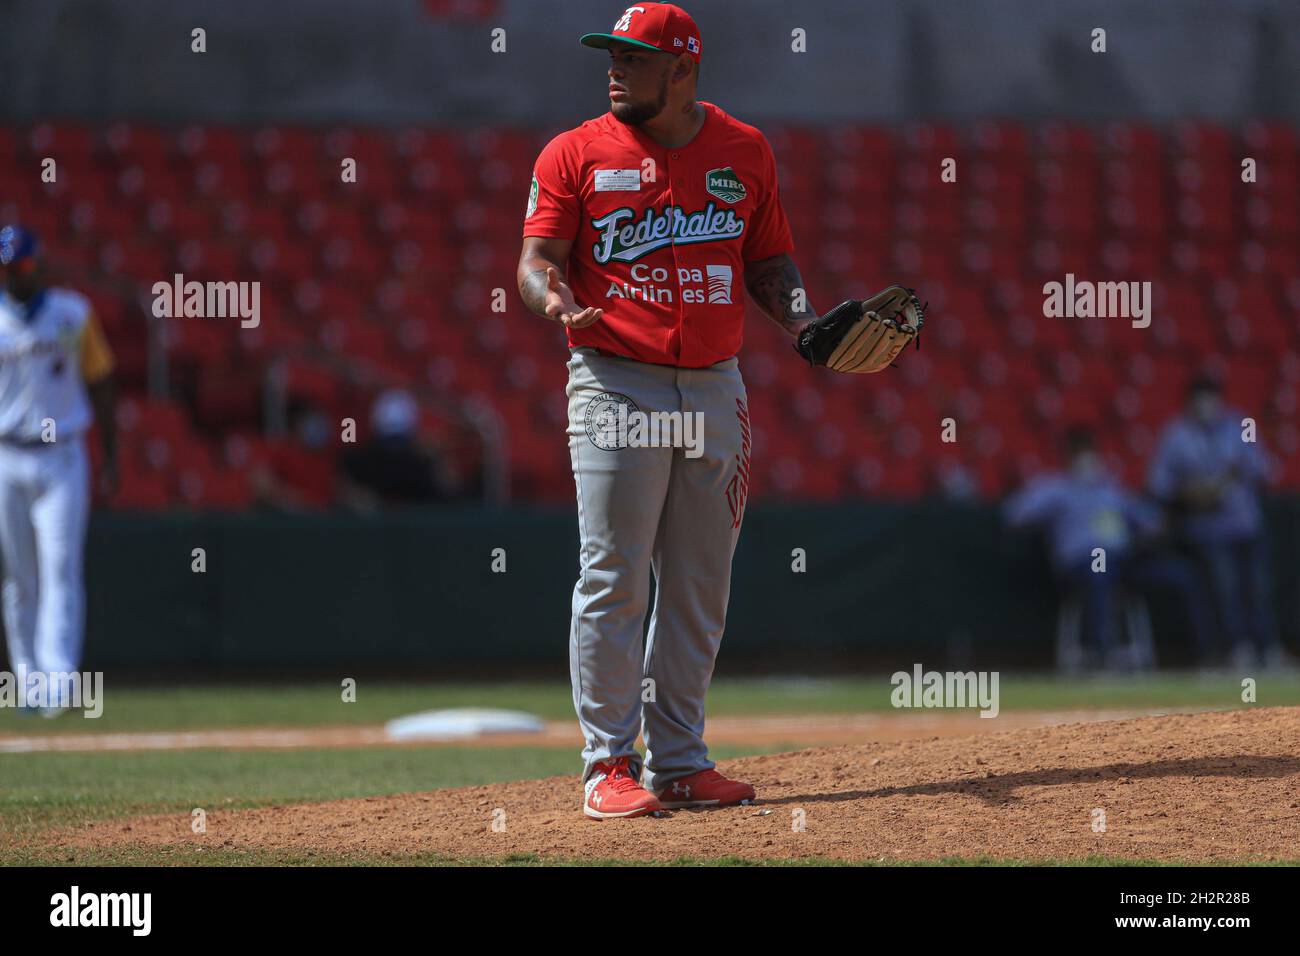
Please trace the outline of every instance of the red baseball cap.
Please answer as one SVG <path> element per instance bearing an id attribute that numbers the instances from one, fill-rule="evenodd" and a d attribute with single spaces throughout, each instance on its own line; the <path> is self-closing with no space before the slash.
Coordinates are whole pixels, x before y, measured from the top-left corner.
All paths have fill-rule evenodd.
<path id="1" fill-rule="evenodd" d="M 608 33 L 589 33 L 580 37 L 580 42 L 591 47 L 607 48 L 613 40 L 672 54 L 686 53 L 698 62 L 701 58 L 702 46 L 699 31 L 693 19 L 680 7 L 669 3 L 648 2 L 628 7 Z"/>

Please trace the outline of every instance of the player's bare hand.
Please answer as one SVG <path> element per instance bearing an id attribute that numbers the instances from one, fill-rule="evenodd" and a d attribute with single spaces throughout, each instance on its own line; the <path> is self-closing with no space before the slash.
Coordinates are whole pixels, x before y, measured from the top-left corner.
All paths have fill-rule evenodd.
<path id="1" fill-rule="evenodd" d="M 579 308 L 574 299 L 571 289 L 562 279 L 557 269 L 548 266 L 547 270 L 546 315 L 569 328 L 582 328 L 592 324 L 601 318 L 604 310 L 592 307 Z"/>

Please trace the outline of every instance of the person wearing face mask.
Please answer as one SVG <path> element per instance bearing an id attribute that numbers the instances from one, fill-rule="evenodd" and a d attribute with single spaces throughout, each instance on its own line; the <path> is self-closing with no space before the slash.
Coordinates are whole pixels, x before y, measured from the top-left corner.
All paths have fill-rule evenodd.
<path id="1" fill-rule="evenodd" d="M 1189 384 L 1185 410 L 1165 426 L 1148 474 L 1149 493 L 1164 503 L 1184 542 L 1205 570 L 1234 667 L 1280 666 L 1289 662 L 1280 645 L 1272 604 L 1260 492 L 1272 475 L 1273 463 L 1243 424 L 1243 414 L 1224 405 L 1221 384 L 1213 375 L 1199 374 Z"/>
<path id="2" fill-rule="evenodd" d="M 1198 653 L 1203 657 L 1209 650 L 1208 608 L 1204 603 L 1195 569 L 1189 562 L 1157 546 L 1164 525 L 1158 508 L 1124 487 L 1105 465 L 1090 430 L 1079 426 L 1068 431 L 1065 441 L 1066 470 L 1038 476 L 1003 505 L 1007 524 L 1018 529 L 1036 529 L 1045 532 L 1053 570 L 1064 592 L 1079 595 L 1082 602 L 1082 642 L 1086 660 L 1096 666 L 1114 669 L 1123 668 L 1123 657 L 1117 641 L 1115 603 L 1120 591 L 1126 587 L 1138 590 L 1162 589 L 1174 592 L 1183 605 Z"/>

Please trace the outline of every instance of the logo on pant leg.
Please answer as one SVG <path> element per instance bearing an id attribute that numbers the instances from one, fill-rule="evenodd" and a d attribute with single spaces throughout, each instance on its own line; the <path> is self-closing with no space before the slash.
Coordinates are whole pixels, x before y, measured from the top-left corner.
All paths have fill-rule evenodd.
<path id="1" fill-rule="evenodd" d="M 620 393 L 604 392 L 591 399 L 587 406 L 585 414 L 585 428 L 590 441 L 595 446 L 603 450 L 617 450 L 627 446 L 627 430 L 620 426 L 620 406 L 627 406 L 627 411 L 622 417 L 623 422 L 627 420 L 627 415 L 638 410 L 636 404 L 627 396 Z"/>
<path id="2" fill-rule="evenodd" d="M 584 417 L 587 434 L 593 445 L 603 450 L 620 450 L 626 448 L 681 448 L 686 459 L 697 459 L 703 455 L 704 421 L 703 412 L 664 411 L 642 412 L 628 396 L 608 391 L 597 396 L 588 403 Z"/>
<path id="3" fill-rule="evenodd" d="M 732 518 L 732 529 L 739 529 L 749 491 L 750 472 L 751 436 L 750 418 L 746 405 L 738 398 L 736 402 L 737 410 L 736 415 L 741 431 L 742 442 L 740 454 L 735 456 L 736 470 L 725 488 L 725 494 Z"/>

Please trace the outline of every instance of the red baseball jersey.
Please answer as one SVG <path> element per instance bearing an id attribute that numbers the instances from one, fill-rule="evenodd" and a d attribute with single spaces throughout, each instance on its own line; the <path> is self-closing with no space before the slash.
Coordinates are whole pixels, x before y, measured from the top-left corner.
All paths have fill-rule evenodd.
<path id="1" fill-rule="evenodd" d="M 603 318 L 585 328 L 568 330 L 570 347 L 589 346 L 645 362 L 695 368 L 711 365 L 737 354 L 743 341 L 744 264 L 794 251 L 790 229 L 779 199 L 775 161 L 769 144 L 759 130 L 735 119 L 713 104 L 701 103 L 707 113 L 703 126 L 688 145 L 670 150 L 608 113 L 557 136 L 543 150 L 536 163 L 522 235 L 573 239 L 567 278 L 578 306 L 604 308 Z"/>

